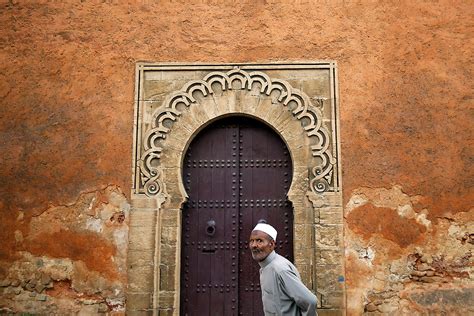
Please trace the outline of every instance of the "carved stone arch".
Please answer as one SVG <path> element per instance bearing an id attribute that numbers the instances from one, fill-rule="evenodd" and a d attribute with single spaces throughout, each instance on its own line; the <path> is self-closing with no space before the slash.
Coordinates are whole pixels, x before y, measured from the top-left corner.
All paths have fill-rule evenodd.
<path id="1" fill-rule="evenodd" d="M 328 69 L 330 86 L 327 92 L 328 98 L 310 96 L 282 78 L 275 78 L 255 66 L 226 66 L 224 71 L 210 67 L 194 67 L 197 78 L 186 80 L 176 80 L 176 89 L 157 94 L 147 83 L 147 71 L 153 74 L 154 68 L 141 63 L 137 67 L 137 85 L 136 122 L 134 152 L 134 186 L 133 190 L 129 256 L 129 276 L 131 280 L 129 295 L 133 307 L 127 306 L 129 312 L 135 311 L 136 294 L 147 293 L 144 298 L 143 309 L 169 310 L 176 314 L 179 310 L 179 276 L 180 266 L 181 207 L 186 197 L 181 175 L 183 156 L 189 144 L 195 135 L 212 121 L 228 115 L 242 115 L 254 117 L 272 127 L 282 138 L 288 147 L 293 161 L 293 179 L 288 195 L 294 207 L 294 252 L 295 262 L 306 285 L 318 294 L 322 308 L 335 308 L 342 311 L 344 304 L 344 279 L 342 257 L 342 216 L 340 178 L 336 124 L 337 116 L 336 108 L 335 63 L 327 63 L 318 69 Z M 134 231 L 151 237 L 147 245 L 152 254 L 153 263 L 146 270 L 134 255 L 145 242 L 135 240 Z M 140 267 L 147 271 L 154 284 L 147 287 L 138 284 Z M 330 99 L 330 105 L 334 106 L 333 117 L 325 117 L 324 100 Z M 331 258 L 325 260 L 322 252 Z"/>
<path id="2" fill-rule="evenodd" d="M 278 104 L 286 108 L 301 124 L 303 131 L 310 140 L 310 146 L 312 154 L 317 160 L 312 169 L 310 188 L 315 193 L 321 193 L 327 191 L 338 191 L 338 187 L 334 184 L 338 174 L 334 172 L 336 159 L 330 149 L 330 140 L 329 133 L 323 122 L 323 116 L 320 110 L 312 104 L 309 97 L 303 92 L 291 86 L 287 81 L 279 79 L 272 79 L 264 73 L 258 71 L 248 72 L 237 67 L 227 72 L 212 72 L 208 74 L 201 80 L 193 80 L 188 82 L 178 91 L 173 92 L 166 97 L 161 107 L 155 110 L 152 115 L 150 128 L 146 132 L 143 139 L 143 152 L 138 163 L 138 172 L 144 188 L 144 193 L 150 196 L 157 194 L 162 191 L 160 177 L 158 176 L 161 157 L 164 146 L 161 142 L 165 141 L 172 130 L 171 126 L 189 108 L 191 113 L 193 108 L 198 107 L 203 111 L 197 111 L 200 116 L 195 118 L 208 120 L 213 118 L 215 108 L 221 112 L 232 111 L 231 108 L 222 107 L 215 95 L 216 91 L 213 85 L 219 85 L 223 95 L 227 95 L 231 92 L 238 91 L 258 91 L 260 94 L 251 94 L 256 100 L 261 101 L 261 95 L 268 97 L 276 91 L 275 98 Z M 206 106 L 197 101 L 195 93 L 201 93 L 204 100 L 212 100 L 215 104 Z M 244 109 L 252 115 L 256 109 Z M 240 82 L 240 87 L 235 89 L 235 81 Z M 285 109 L 281 108 L 276 111 L 282 111 Z"/>

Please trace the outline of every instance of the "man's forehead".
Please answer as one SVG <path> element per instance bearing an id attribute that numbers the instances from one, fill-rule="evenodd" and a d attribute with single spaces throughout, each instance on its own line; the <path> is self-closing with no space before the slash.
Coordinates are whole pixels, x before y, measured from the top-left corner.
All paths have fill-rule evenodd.
<path id="1" fill-rule="evenodd" d="M 258 238 L 256 237 L 265 238 L 269 238 L 270 236 L 266 233 L 262 231 L 257 230 L 253 230 L 250 235 L 250 238 Z"/>

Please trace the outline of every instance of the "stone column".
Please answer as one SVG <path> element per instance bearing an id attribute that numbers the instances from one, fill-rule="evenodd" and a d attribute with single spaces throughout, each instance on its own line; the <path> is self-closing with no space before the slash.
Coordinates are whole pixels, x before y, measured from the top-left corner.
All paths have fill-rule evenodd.
<path id="1" fill-rule="evenodd" d="M 156 239 L 158 227 L 160 200 L 137 195 L 132 197 L 130 217 L 130 226 L 128 256 L 127 260 L 128 276 L 128 286 L 126 302 L 127 315 L 149 315 L 153 312 L 155 282 L 158 282 L 155 273 L 155 266 L 157 257 L 156 244 Z"/>

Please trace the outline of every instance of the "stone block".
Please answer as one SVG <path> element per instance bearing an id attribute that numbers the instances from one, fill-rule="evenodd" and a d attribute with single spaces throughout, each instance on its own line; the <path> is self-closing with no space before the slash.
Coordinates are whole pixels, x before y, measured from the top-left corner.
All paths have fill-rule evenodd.
<path id="1" fill-rule="evenodd" d="M 168 146 L 168 142 L 173 144 L 173 148 L 184 148 L 189 139 L 192 135 L 192 130 L 184 124 L 180 124 L 183 122 L 179 121 L 180 120 L 184 117 L 182 116 L 178 118 L 177 119 L 177 121 L 175 121 L 169 133 L 166 138 L 165 142 Z"/>
<path id="2" fill-rule="evenodd" d="M 186 194 L 185 193 L 178 190 L 179 191 L 174 191 L 173 195 L 169 193 L 168 198 L 166 205 L 166 209 L 165 207 L 164 210 L 170 209 L 174 209 L 182 207 L 183 204 L 186 200 L 185 196 L 182 194 Z M 174 187 L 177 188 L 179 187 Z"/>
<path id="3" fill-rule="evenodd" d="M 317 288 L 325 291 L 325 293 L 329 292 L 333 292 L 342 291 L 344 288 L 344 282 L 345 284 L 343 265 L 315 265 L 316 272 L 316 276 Z"/>
<path id="4" fill-rule="evenodd" d="M 278 120 L 283 114 L 282 112 L 282 108 L 280 104 L 271 104 L 271 102 L 268 106 L 268 113 L 265 117 L 265 118 L 268 122 L 274 126 L 275 126 L 275 124 Z"/>
<path id="5" fill-rule="evenodd" d="M 230 112 L 229 111 L 229 107 L 228 102 L 229 104 L 231 97 L 228 90 L 225 91 L 220 92 L 222 93 L 215 93 L 212 97 L 213 100 L 215 104 L 216 110 L 216 111 L 219 115 Z"/>
<path id="6" fill-rule="evenodd" d="M 295 245 L 295 249 L 302 248 L 314 248 L 314 246 L 313 225 L 295 224 L 294 227 L 294 235 Z"/>
<path id="7" fill-rule="evenodd" d="M 135 195 L 131 200 L 131 211 L 133 212 L 140 209 L 158 209 L 159 205 L 158 200 L 153 198 L 142 196 Z"/>
<path id="8" fill-rule="evenodd" d="M 173 309 L 174 307 L 175 295 L 177 295 L 178 294 L 174 291 L 160 291 L 158 295 L 158 306 L 162 309 L 166 310 L 167 309 Z"/>
<path id="9" fill-rule="evenodd" d="M 297 225 L 302 225 L 313 224 L 313 209 L 308 207 L 304 205 L 303 201 L 295 201 L 295 203 L 293 203 L 294 209 L 294 224 Z"/>
<path id="10" fill-rule="evenodd" d="M 321 208 L 314 208 L 314 223 L 316 224 L 320 224 L 320 216 Z"/>
<path id="11" fill-rule="evenodd" d="M 172 265 L 170 266 L 162 264 L 159 269 L 160 271 L 160 290 L 167 291 L 174 291 L 175 289 L 175 284 L 176 266 Z"/>
<path id="12" fill-rule="evenodd" d="M 136 226 L 131 226 L 129 233 L 129 250 L 153 250 L 155 247 L 155 227 L 147 226 L 142 227 Z"/>
<path id="13" fill-rule="evenodd" d="M 161 226 L 164 227 L 178 227 L 181 225 L 180 221 L 181 217 L 180 219 L 181 210 L 177 209 L 166 209 L 160 212 L 160 218 Z"/>
<path id="14" fill-rule="evenodd" d="M 137 228 L 146 227 L 153 227 L 156 225 L 156 221 L 158 209 L 149 209 L 145 210 L 141 209 L 132 209 L 130 213 L 130 219 L 129 226 L 132 227 L 139 227 Z"/>
<path id="15" fill-rule="evenodd" d="M 189 109 L 189 113 L 185 114 L 186 115 L 191 116 L 193 120 L 194 120 L 200 125 L 202 125 L 206 123 L 210 118 L 207 112 L 198 104 L 192 104 Z"/>
<path id="16" fill-rule="evenodd" d="M 127 307 L 127 313 L 128 315 L 128 311 L 142 311 L 151 310 L 153 307 L 152 293 L 136 293 L 129 291 L 127 294 L 126 303 L 127 301 L 126 309 Z"/>
<path id="17" fill-rule="evenodd" d="M 325 193 L 324 196 L 325 205 L 327 206 L 334 207 L 342 207 L 342 195 L 340 192 L 336 192 L 334 193 Z"/>
<path id="18" fill-rule="evenodd" d="M 322 76 L 316 77 L 313 73 L 313 77 L 305 79 L 299 78 L 299 89 L 300 89 L 310 96 L 322 96 L 326 98 L 330 98 L 329 92 L 327 88 L 330 84 L 329 80 L 329 76 Z M 314 100 L 312 103 L 314 104 Z"/>
<path id="19" fill-rule="evenodd" d="M 313 257 L 314 253 L 314 248 L 305 248 L 299 247 L 298 249 L 294 249 L 295 264 L 300 265 L 312 264 Z"/>
<path id="20" fill-rule="evenodd" d="M 289 145 L 292 152 L 292 159 L 299 161 L 308 161 L 310 149 L 308 147 L 306 143 L 305 134 L 301 127 L 299 122 L 293 122 L 293 119 L 286 122 L 290 123 L 286 127 L 281 133 Z"/>
<path id="21" fill-rule="evenodd" d="M 178 239 L 178 233 L 179 235 L 178 227 L 170 227 L 162 226 L 161 231 L 161 243 L 167 245 L 175 245 Z"/>
<path id="22" fill-rule="evenodd" d="M 342 225 L 315 225 L 315 241 L 317 246 L 324 248 L 324 246 L 342 247 L 343 243 L 343 229 Z"/>
<path id="23" fill-rule="evenodd" d="M 173 170 L 167 170 L 167 179 L 170 180 L 167 183 L 166 189 L 168 194 L 171 199 L 176 197 L 179 198 L 180 203 L 183 199 L 183 196 L 182 196 L 184 192 L 182 192 L 180 186 L 180 182 L 181 180 L 178 181 L 178 177 L 180 177 L 179 173 L 179 169 L 173 168 Z M 173 203 L 171 203 L 171 205 L 176 205 Z M 180 207 L 174 207 L 175 209 Z"/>
<path id="24" fill-rule="evenodd" d="M 183 128 L 187 129 L 192 133 L 191 137 L 195 135 L 196 131 L 202 126 L 201 122 L 195 120 L 190 113 L 190 108 L 187 108 L 185 112 L 178 118 L 179 120 L 179 124 L 183 126 Z"/>
<path id="25" fill-rule="evenodd" d="M 209 118 L 212 119 L 220 115 L 220 112 L 212 96 L 209 97 L 205 98 L 204 98 L 200 100 L 198 105 L 196 106 L 200 106 Z"/>
<path id="26" fill-rule="evenodd" d="M 316 253 L 316 264 L 323 265 L 327 265 L 327 264 L 331 265 L 340 264 L 343 262 L 343 254 L 342 250 L 322 249 L 318 249 Z"/>
<path id="27" fill-rule="evenodd" d="M 318 309 L 317 314 L 318 312 L 318 316 L 341 316 L 345 315 L 345 311 L 342 309 Z"/>
<path id="28" fill-rule="evenodd" d="M 129 249 L 128 251 L 127 260 L 127 265 L 130 266 L 146 266 L 153 265 L 154 263 L 154 251 L 146 251 L 133 249 Z"/>
<path id="29" fill-rule="evenodd" d="M 240 96 L 240 101 L 236 106 L 236 110 L 241 113 L 243 113 L 254 114 L 260 106 L 261 107 L 266 107 L 270 108 L 271 104 L 269 104 L 268 98 L 262 97 L 260 95 L 244 94 Z"/>
<path id="30" fill-rule="evenodd" d="M 162 244 L 160 247 L 160 262 L 161 264 L 170 265 L 174 265 L 176 262 L 177 254 L 177 250 L 176 244 L 172 245 L 168 245 Z"/>
<path id="31" fill-rule="evenodd" d="M 322 296 L 322 300 L 321 304 L 323 308 L 344 308 L 345 304 L 344 298 L 344 294 L 341 290 L 336 292 L 329 292 Z"/>
<path id="32" fill-rule="evenodd" d="M 181 159 L 179 159 L 186 144 L 181 140 L 180 140 L 175 137 L 171 137 L 162 145 L 167 149 L 164 149 L 161 155 L 160 162 L 162 166 L 166 166 L 168 168 L 176 168 L 174 169 L 180 168 L 181 164 Z M 166 177 L 169 178 L 169 175 Z M 168 184 L 168 182 L 165 183 Z"/>
<path id="33" fill-rule="evenodd" d="M 312 203 L 314 208 L 333 207 L 342 207 L 342 194 L 339 192 L 328 192 L 320 194 L 316 194 L 313 192 L 308 192 L 307 196 Z"/>
<path id="34" fill-rule="evenodd" d="M 313 272 L 312 267 L 310 264 L 296 264 L 297 268 L 300 274 L 300 276 L 304 284 L 310 289 L 314 289 L 313 279 L 312 276 Z"/>
<path id="35" fill-rule="evenodd" d="M 310 162 L 312 159 L 311 152 L 306 143 L 304 142 L 306 141 L 303 134 L 297 135 L 299 136 L 293 135 L 288 140 L 289 145 L 292 152 L 292 159 L 297 162 L 301 164 L 310 172 L 306 172 L 307 177 L 311 174 L 311 170 L 310 170 L 312 166 Z M 307 184 L 309 187 L 309 181 L 306 181 L 305 185 Z"/>
<path id="36" fill-rule="evenodd" d="M 285 139 L 288 135 L 287 134 L 287 129 L 294 128 L 299 126 L 297 121 L 289 111 L 286 111 L 283 107 L 280 116 L 274 120 L 273 125 L 280 133 Z"/>
<path id="37" fill-rule="evenodd" d="M 151 316 L 153 315 L 153 311 L 151 310 L 129 310 L 127 305 L 127 309 L 126 314 L 128 316 Z"/>
<path id="38" fill-rule="evenodd" d="M 323 225 L 332 224 L 342 224 L 343 222 L 343 212 L 342 207 L 324 207 L 319 209 L 319 223 Z"/>
<path id="39" fill-rule="evenodd" d="M 282 110 L 284 110 L 280 104 L 273 104 L 269 101 L 267 105 L 265 101 L 261 103 L 259 107 L 264 109 L 265 110 L 263 118 L 268 122 L 273 125 L 282 114 Z"/>
<path id="40" fill-rule="evenodd" d="M 150 265 L 146 266 L 128 266 L 128 287 L 129 291 L 134 292 L 152 292 L 154 285 L 154 265 Z"/>
<path id="41" fill-rule="evenodd" d="M 158 316 L 173 316 L 174 314 L 174 310 L 172 309 L 159 309 L 158 312 Z"/>

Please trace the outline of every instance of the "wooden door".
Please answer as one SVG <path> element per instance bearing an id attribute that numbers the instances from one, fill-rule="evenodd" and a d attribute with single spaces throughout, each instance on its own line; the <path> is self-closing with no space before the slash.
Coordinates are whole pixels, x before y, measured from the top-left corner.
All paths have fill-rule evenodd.
<path id="1" fill-rule="evenodd" d="M 248 240 L 251 230 L 259 220 L 265 220 L 278 230 L 276 251 L 293 261 L 292 237 L 293 217 L 292 208 L 286 197 L 292 175 L 291 161 L 286 145 L 274 131 L 259 121 L 242 117 L 230 117 L 213 123 L 198 134 L 191 144 L 185 156 L 183 172 L 183 179 L 189 198 L 183 210 L 183 230 L 181 264 L 181 315 L 263 315 L 259 278 L 259 266 L 252 258 L 248 248 Z"/>

